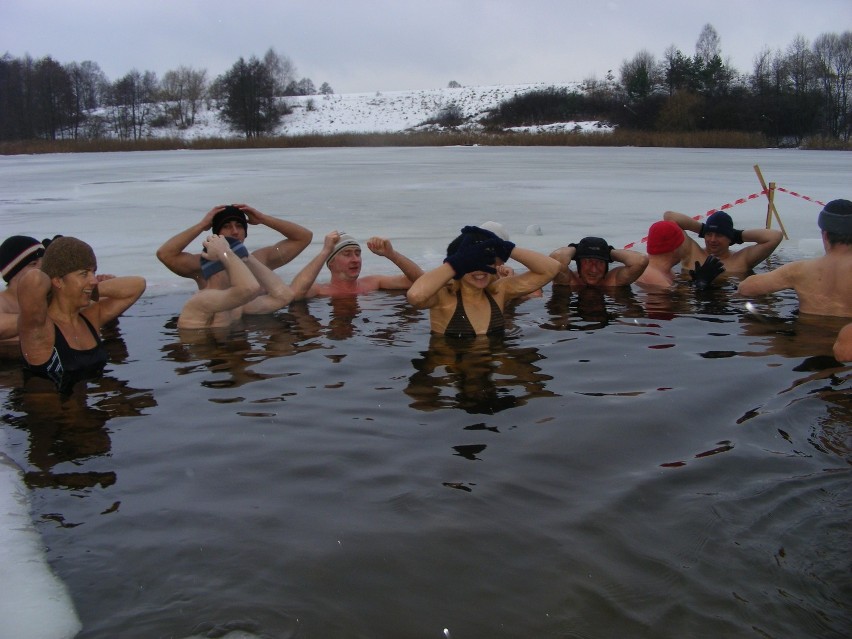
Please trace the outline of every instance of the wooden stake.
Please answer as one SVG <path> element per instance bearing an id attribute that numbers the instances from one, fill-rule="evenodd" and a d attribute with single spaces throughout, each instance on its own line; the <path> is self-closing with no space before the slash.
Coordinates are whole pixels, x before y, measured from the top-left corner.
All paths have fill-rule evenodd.
<path id="1" fill-rule="evenodd" d="M 788 235 L 776 207 L 775 208 L 774 201 L 775 183 L 771 183 L 768 188 L 758 165 L 754 165 L 754 169 L 763 190 L 766 191 L 768 201 L 766 227 L 768 229 L 771 225 L 771 218 L 773 214 L 778 222 L 783 234 L 784 239 L 789 239 Z"/>

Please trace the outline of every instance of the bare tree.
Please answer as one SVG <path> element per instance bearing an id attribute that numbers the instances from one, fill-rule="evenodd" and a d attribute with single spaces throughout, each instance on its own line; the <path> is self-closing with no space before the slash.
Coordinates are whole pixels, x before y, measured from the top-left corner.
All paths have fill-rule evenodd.
<path id="1" fill-rule="evenodd" d="M 285 91 L 287 86 L 295 80 L 297 72 L 294 63 L 287 57 L 277 53 L 271 46 L 263 56 L 262 63 L 269 73 L 273 81 L 275 94 L 277 96 L 286 95 Z"/>
<path id="2" fill-rule="evenodd" d="M 206 70 L 197 70 L 182 66 L 175 70 L 166 72 L 163 77 L 161 84 L 162 98 L 168 102 L 167 111 L 173 118 L 176 124 L 182 128 L 187 128 L 193 125 L 206 89 Z"/>
<path id="3" fill-rule="evenodd" d="M 709 22 L 703 27 L 695 46 L 696 55 L 705 65 L 709 65 L 714 57 L 719 56 L 721 58 L 720 39 L 714 27 Z"/>
<path id="4" fill-rule="evenodd" d="M 620 82 L 629 102 L 646 98 L 651 94 L 658 82 L 657 64 L 653 55 L 646 50 L 641 50 L 630 60 L 625 60 L 622 64 L 620 70 Z"/>

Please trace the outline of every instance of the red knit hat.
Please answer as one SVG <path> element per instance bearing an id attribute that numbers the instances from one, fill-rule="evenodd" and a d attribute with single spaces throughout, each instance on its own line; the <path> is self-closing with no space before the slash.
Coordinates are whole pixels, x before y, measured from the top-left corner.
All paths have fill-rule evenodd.
<path id="1" fill-rule="evenodd" d="M 669 221 L 658 221 L 651 225 L 648 236 L 647 245 L 647 252 L 651 255 L 655 255 L 673 251 L 679 247 L 683 242 L 685 238 L 683 231 L 675 222 Z"/>

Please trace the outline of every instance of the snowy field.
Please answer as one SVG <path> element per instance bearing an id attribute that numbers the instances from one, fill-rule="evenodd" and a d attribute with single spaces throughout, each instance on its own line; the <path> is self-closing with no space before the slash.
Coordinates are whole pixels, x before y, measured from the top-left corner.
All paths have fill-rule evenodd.
<path id="1" fill-rule="evenodd" d="M 580 83 L 556 84 L 534 84 L 447 88 L 442 89 L 302 96 L 285 98 L 293 113 L 284 117 L 275 134 L 283 135 L 362 133 L 391 133 L 412 130 L 428 130 L 435 127 L 423 123 L 436 117 L 442 110 L 454 105 L 470 123 L 467 128 L 480 128 L 476 121 L 503 101 L 531 91 L 552 88 L 581 91 Z M 157 137 L 181 137 L 188 140 L 200 138 L 233 136 L 234 132 L 221 119 L 217 110 L 204 107 L 198 115 L 194 126 L 186 130 L 169 127 L 153 129 L 152 134 Z M 597 121 L 569 122 L 533 127 L 519 127 L 515 130 L 528 132 L 595 131 L 612 130 L 611 126 Z"/>

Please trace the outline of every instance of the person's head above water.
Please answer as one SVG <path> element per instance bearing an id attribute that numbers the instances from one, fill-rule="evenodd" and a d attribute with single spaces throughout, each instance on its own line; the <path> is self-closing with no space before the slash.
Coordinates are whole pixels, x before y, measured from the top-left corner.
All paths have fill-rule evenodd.
<path id="1" fill-rule="evenodd" d="M 827 234 L 830 243 L 852 244 L 852 202 L 844 199 L 839 199 L 828 202 L 820 213 L 818 219 L 818 227 Z"/>
<path id="2" fill-rule="evenodd" d="M 682 245 L 685 239 L 684 231 L 674 222 L 670 221 L 658 221 L 651 225 L 649 229 L 647 244 L 647 251 L 649 255 L 658 255 L 674 251 Z"/>
<path id="3" fill-rule="evenodd" d="M 587 284 L 594 285 L 601 281 L 608 271 L 609 264 L 612 260 L 610 253 L 613 249 L 604 238 L 589 236 L 582 239 L 574 245 L 575 253 L 573 258 L 577 263 L 577 272 L 580 278 Z"/>
<path id="4" fill-rule="evenodd" d="M 232 205 L 228 205 L 214 215 L 211 228 L 213 234 L 220 235 L 223 227 L 232 222 L 236 223 L 243 228 L 244 236 L 247 236 L 248 219 L 245 213 L 240 209 Z"/>
<path id="5" fill-rule="evenodd" d="M 45 250 L 44 245 L 33 237 L 17 235 L 7 238 L 0 246 L 0 273 L 6 283 L 10 282 L 12 278 L 30 264 L 36 262 L 43 257 Z"/>
<path id="6" fill-rule="evenodd" d="M 328 258 L 326 260 L 326 266 L 329 266 L 336 256 L 349 247 L 353 247 L 360 252 L 361 247 L 357 240 L 352 236 L 346 233 L 340 233 L 339 238 Z"/>

